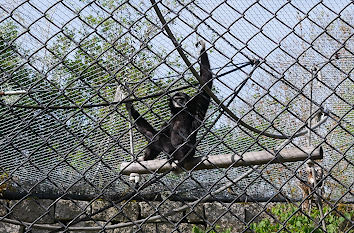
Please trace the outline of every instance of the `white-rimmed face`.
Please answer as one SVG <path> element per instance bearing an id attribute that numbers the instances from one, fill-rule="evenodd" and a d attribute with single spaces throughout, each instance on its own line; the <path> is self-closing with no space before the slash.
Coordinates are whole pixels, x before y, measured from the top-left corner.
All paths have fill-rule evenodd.
<path id="1" fill-rule="evenodd" d="M 189 97 L 188 95 L 184 93 L 179 92 L 175 94 L 172 98 L 172 104 L 174 108 L 182 108 L 186 107 L 187 102 L 188 104 Z"/>

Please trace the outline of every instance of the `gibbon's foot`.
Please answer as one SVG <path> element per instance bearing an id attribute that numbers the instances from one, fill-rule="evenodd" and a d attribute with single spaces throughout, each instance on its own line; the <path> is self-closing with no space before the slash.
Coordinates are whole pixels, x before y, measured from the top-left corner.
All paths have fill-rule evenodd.
<path id="1" fill-rule="evenodd" d="M 144 158 L 144 156 L 141 156 L 137 158 L 137 162 L 140 162 L 145 161 Z"/>
<path id="2" fill-rule="evenodd" d="M 178 167 L 178 160 L 174 160 L 170 162 L 171 166 L 173 169 L 174 170 L 176 170 Z"/>
<path id="3" fill-rule="evenodd" d="M 135 181 L 133 182 L 138 183 L 139 182 L 141 177 L 140 178 L 140 174 L 136 173 L 131 173 L 129 179 L 131 181 Z"/>
<path id="4" fill-rule="evenodd" d="M 179 174 L 183 172 L 183 168 L 182 170 L 183 164 L 179 163 L 179 161 L 177 160 L 172 160 L 174 161 L 170 162 L 172 168 L 172 172 L 175 174 Z"/>

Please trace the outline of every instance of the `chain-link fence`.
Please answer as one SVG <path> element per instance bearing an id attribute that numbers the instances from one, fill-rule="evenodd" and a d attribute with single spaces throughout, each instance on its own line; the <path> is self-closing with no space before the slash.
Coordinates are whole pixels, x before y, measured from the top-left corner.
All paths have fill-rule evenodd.
<path id="1" fill-rule="evenodd" d="M 3 232 L 64 232 L 73 231 L 90 232 L 349 232 L 353 232 L 353 185 L 354 83 L 352 77 L 354 65 L 354 3 L 349 0 L 325 1 L 187 1 L 31 0 L 0 0 L 0 188 L 2 199 L 0 209 Z M 176 113 L 170 114 L 176 92 L 186 93 L 191 99 Z M 185 155 L 196 154 L 176 164 L 174 153 L 181 152 L 187 146 L 189 150 Z M 209 57 L 210 69 L 202 69 L 204 54 Z M 205 71 L 213 74 L 209 83 L 204 83 Z M 158 156 L 151 161 L 146 158 L 152 149 Z M 201 41 L 205 41 L 205 52 L 200 54 Z M 187 113 L 182 120 L 177 117 Z M 206 114 L 200 113 L 207 108 Z"/>

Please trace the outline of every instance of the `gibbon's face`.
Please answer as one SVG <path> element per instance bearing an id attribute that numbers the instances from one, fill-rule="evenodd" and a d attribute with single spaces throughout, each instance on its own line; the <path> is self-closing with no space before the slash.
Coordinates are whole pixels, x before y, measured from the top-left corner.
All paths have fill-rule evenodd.
<path id="1" fill-rule="evenodd" d="M 182 108 L 186 107 L 186 105 L 188 102 L 190 98 L 187 94 L 180 92 L 177 93 L 173 96 L 171 100 L 172 102 L 172 106 L 175 108 Z"/>

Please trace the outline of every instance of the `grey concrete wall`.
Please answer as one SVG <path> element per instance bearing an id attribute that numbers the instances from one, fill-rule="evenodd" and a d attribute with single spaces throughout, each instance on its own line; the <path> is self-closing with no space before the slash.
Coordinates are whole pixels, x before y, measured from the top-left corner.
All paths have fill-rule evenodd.
<path id="1" fill-rule="evenodd" d="M 194 225 L 202 229 L 208 229 L 212 226 L 218 226 L 218 231 L 223 231 L 223 229 L 232 228 L 232 232 L 239 232 L 243 230 L 249 221 L 259 220 L 265 213 L 263 204 L 252 204 L 240 203 L 234 204 L 213 202 L 215 203 L 202 203 L 186 211 L 178 213 L 172 216 L 162 218 L 152 223 L 145 223 L 140 226 L 136 226 L 104 231 L 112 233 L 129 232 L 136 232 L 139 228 L 141 232 L 191 232 Z M 61 225 L 66 224 L 79 216 L 86 216 L 110 204 L 102 200 L 97 200 L 92 202 L 63 200 L 46 200 L 26 199 L 19 201 L 9 201 L 1 200 L 0 211 L 1 216 L 6 216 L 6 218 L 14 219 L 32 223 L 43 223 L 57 225 Z M 164 214 L 174 208 L 179 207 L 186 203 L 168 201 L 162 202 L 133 202 L 121 203 L 102 212 L 94 216 L 88 221 L 81 222 L 73 226 L 103 226 L 107 221 L 113 224 L 132 221 L 145 218 L 159 214 Z M 0 222 L 0 232 L 25 232 L 24 227 L 8 223 Z M 43 230 L 32 228 L 32 233 L 38 233 L 49 232 L 49 230 Z M 267 209 L 271 206 L 267 204 Z"/>

